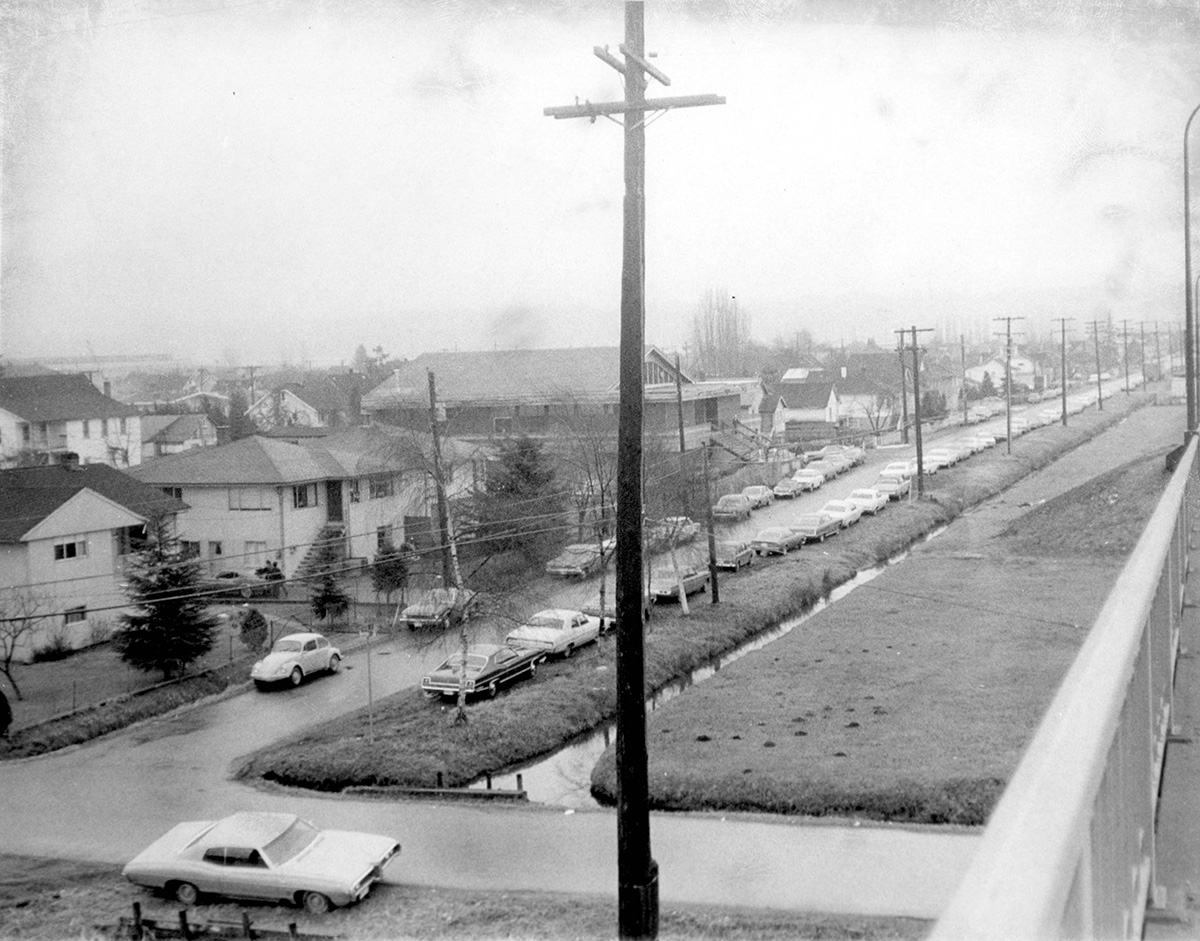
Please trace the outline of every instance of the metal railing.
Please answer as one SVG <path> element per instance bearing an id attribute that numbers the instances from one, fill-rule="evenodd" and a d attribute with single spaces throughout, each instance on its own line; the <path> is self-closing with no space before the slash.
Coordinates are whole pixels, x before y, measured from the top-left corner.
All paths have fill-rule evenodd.
<path id="1" fill-rule="evenodd" d="M 1063 681 L 986 827 L 975 859 L 930 937 L 936 939 L 1140 938 L 1148 900 L 1155 886 L 1155 824 L 1160 780 L 1169 728 L 1187 561 L 1191 498 L 1194 494 L 1197 444 L 1193 437 L 1151 519 Z"/>

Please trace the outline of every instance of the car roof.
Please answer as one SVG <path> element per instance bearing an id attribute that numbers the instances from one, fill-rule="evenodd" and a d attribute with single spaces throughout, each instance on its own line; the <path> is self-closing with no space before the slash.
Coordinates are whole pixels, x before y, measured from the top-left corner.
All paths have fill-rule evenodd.
<path id="1" fill-rule="evenodd" d="M 277 637 L 277 641 L 285 639 L 306 641 L 312 639 L 321 639 L 324 635 L 313 632 L 298 632 Z"/>
<path id="2" fill-rule="evenodd" d="M 577 610 L 558 608 L 550 608 L 541 610 L 530 616 L 528 620 L 538 617 L 546 616 L 547 617 L 569 619 L 581 613 Z"/>
<path id="3" fill-rule="evenodd" d="M 297 815 L 283 812 L 253 812 L 246 811 L 235 813 L 216 822 L 212 828 L 202 835 L 209 844 L 253 847 L 265 845 L 282 833 L 298 819 Z"/>

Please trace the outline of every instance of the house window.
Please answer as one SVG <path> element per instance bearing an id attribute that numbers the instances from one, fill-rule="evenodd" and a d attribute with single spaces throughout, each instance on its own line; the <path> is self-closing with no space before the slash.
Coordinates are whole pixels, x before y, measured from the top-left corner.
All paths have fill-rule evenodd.
<path id="1" fill-rule="evenodd" d="M 252 541 L 248 540 L 244 542 L 244 555 L 246 564 L 256 568 L 261 564 L 267 560 L 268 549 L 266 541 Z"/>
<path id="2" fill-rule="evenodd" d="M 141 550 L 146 544 L 146 529 L 144 525 L 135 525 L 113 530 L 115 554 L 119 556 L 127 555 L 132 552 Z"/>
<path id="3" fill-rule="evenodd" d="M 162 487 L 162 491 L 168 495 L 175 498 L 175 499 L 182 500 L 182 487 Z"/>
<path id="4" fill-rule="evenodd" d="M 377 528 L 377 551 L 383 550 L 386 544 L 390 541 L 392 526 L 381 526 Z"/>
<path id="5" fill-rule="evenodd" d="M 376 475 L 368 478 L 369 490 L 369 499 L 378 499 L 392 496 L 394 493 L 394 482 L 391 475 Z"/>
<path id="6" fill-rule="evenodd" d="M 543 406 L 543 415 L 549 416 L 551 412 L 551 406 L 547 404 Z"/>
<path id="7" fill-rule="evenodd" d="M 520 406 L 514 406 L 512 412 L 514 418 L 520 416 Z"/>
<path id="8" fill-rule="evenodd" d="M 108 434 L 108 419 L 101 419 L 101 436 L 107 438 Z"/>
<path id="9" fill-rule="evenodd" d="M 200 543 L 196 541 L 180 540 L 180 546 L 181 554 L 184 559 L 198 558 L 200 555 Z"/>
<path id="10" fill-rule="evenodd" d="M 496 417 L 493 419 L 494 431 L 495 434 L 510 434 L 512 431 L 512 418 L 508 417 Z"/>
<path id="11" fill-rule="evenodd" d="M 353 479 L 349 481 L 349 501 L 352 503 L 357 503 L 361 502 L 361 496 L 360 481 L 357 479 Z"/>
<path id="12" fill-rule="evenodd" d="M 69 624 L 82 622 L 87 619 L 87 615 L 86 606 L 79 606 L 70 609 L 66 609 L 63 614 L 65 624 Z"/>
<path id="13" fill-rule="evenodd" d="M 22 422 L 20 425 L 23 443 L 28 444 L 31 442 L 31 426 L 27 423 Z"/>
<path id="14" fill-rule="evenodd" d="M 81 423 L 82 425 L 82 435 L 84 439 L 90 438 L 90 419 L 83 419 Z"/>
<path id="15" fill-rule="evenodd" d="M 220 558 L 223 554 L 223 547 L 221 541 L 209 541 L 208 546 L 209 558 Z"/>
<path id="16" fill-rule="evenodd" d="M 127 431 L 127 420 L 124 416 L 119 419 L 119 430 L 121 434 L 125 434 Z"/>
<path id="17" fill-rule="evenodd" d="M 230 510 L 239 511 L 271 510 L 271 493 L 269 489 L 257 487 L 231 487 L 228 491 L 228 505 Z"/>
<path id="18" fill-rule="evenodd" d="M 79 536 L 72 536 L 55 542 L 54 547 L 54 557 L 56 561 L 66 560 L 87 556 L 87 541 L 85 537 Z"/>
<path id="19" fill-rule="evenodd" d="M 292 486 L 293 500 L 293 506 L 297 509 L 301 508 L 314 507 L 318 505 L 316 484 L 306 484 L 308 485 Z"/>

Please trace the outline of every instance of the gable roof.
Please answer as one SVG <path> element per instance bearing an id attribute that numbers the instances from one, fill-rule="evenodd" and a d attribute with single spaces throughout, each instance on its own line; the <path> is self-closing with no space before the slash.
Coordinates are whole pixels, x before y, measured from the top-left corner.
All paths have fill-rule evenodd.
<path id="1" fill-rule="evenodd" d="M 0 407 L 28 422 L 44 422 L 65 420 L 119 418 L 137 416 L 138 410 L 101 393 L 83 373 L 19 376 L 0 376 Z"/>
<path id="2" fill-rule="evenodd" d="M 835 393 L 835 383 L 831 382 L 782 383 L 781 392 L 786 408 L 824 408 Z"/>
<path id="3" fill-rule="evenodd" d="M 429 407 L 428 371 L 434 372 L 439 405 L 450 406 L 472 403 L 501 404 L 505 403 L 552 402 L 568 397 L 584 399 L 616 394 L 619 388 L 619 347 L 579 347 L 555 349 L 478 351 L 425 353 L 397 368 L 392 375 L 362 397 L 362 406 L 370 410 L 392 406 Z M 645 359 L 673 372 L 675 365 L 653 346 L 647 346 Z M 682 382 L 692 385 L 692 380 L 681 371 Z"/>
<path id="4" fill-rule="evenodd" d="M 181 443 L 203 437 L 205 433 L 215 434 L 215 427 L 205 413 L 190 413 L 183 415 L 143 415 L 141 422 L 143 443 Z"/>
<path id="5" fill-rule="evenodd" d="M 323 450 L 306 448 L 290 442 L 256 435 L 218 446 L 198 448 L 149 460 L 129 469 L 129 473 L 140 480 L 160 486 L 215 486 L 235 484 L 294 484 L 351 476 L 341 464 Z"/>
<path id="6" fill-rule="evenodd" d="M 58 465 L 18 468 L 0 471 L 0 542 L 13 542 L 85 488 L 143 518 L 147 518 L 156 512 L 177 512 L 187 509 L 187 504 L 137 480 L 128 474 L 104 464 Z"/>

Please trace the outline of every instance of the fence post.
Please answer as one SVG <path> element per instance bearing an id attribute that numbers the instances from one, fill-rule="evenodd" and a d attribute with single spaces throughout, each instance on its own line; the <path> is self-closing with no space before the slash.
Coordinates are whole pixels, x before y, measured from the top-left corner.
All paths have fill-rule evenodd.
<path id="1" fill-rule="evenodd" d="M 133 924 L 131 928 L 131 936 L 135 941 L 139 941 L 143 937 L 142 914 L 140 902 L 136 901 L 132 902 L 133 918 Z"/>
<path id="2" fill-rule="evenodd" d="M 241 914 L 242 920 L 243 935 L 245 938 L 252 939 L 256 937 L 252 929 L 250 918 L 248 913 L 244 909 Z"/>
<path id="3" fill-rule="evenodd" d="M 516 787 L 517 791 L 523 791 L 523 776 L 519 772 L 516 776 Z"/>
<path id="4" fill-rule="evenodd" d="M 180 910 L 178 913 L 181 934 L 185 941 L 192 941 L 193 935 L 187 920 L 187 914 L 186 910 Z"/>

